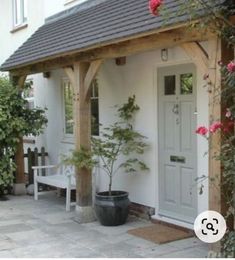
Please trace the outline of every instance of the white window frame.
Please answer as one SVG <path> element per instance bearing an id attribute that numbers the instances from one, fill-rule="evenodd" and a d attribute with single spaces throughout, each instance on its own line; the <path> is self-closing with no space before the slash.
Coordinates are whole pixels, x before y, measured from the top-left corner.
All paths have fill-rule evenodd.
<path id="1" fill-rule="evenodd" d="M 33 103 L 33 108 L 35 108 L 35 89 L 33 81 L 33 79 L 28 79 L 27 78 L 26 83 L 31 83 L 32 81 L 33 91 L 33 96 L 29 97 L 25 97 L 24 94 L 23 92 L 23 98 L 27 101 L 29 102 L 27 103 Z"/>
<path id="2" fill-rule="evenodd" d="M 63 137 L 64 141 L 73 141 L 74 139 L 74 121 L 73 124 L 73 131 L 72 135 L 71 133 L 66 133 L 66 119 L 65 102 L 65 84 L 70 84 L 71 89 L 73 92 L 72 86 L 68 78 L 62 78 L 62 111 L 63 109 L 62 113 L 63 119 L 62 118 L 63 126 Z M 73 122 L 74 120 L 74 106 L 73 108 Z"/>
<path id="3" fill-rule="evenodd" d="M 25 97 L 24 95 L 24 91 L 23 93 L 23 97 L 28 103 L 32 103 L 33 104 L 32 109 L 34 109 L 36 107 L 35 102 L 35 89 L 34 82 L 32 78 L 30 78 L 26 80 L 26 83 L 28 83 L 32 82 L 33 92 L 33 96 L 31 97 Z M 35 135 L 34 137 L 31 133 L 30 135 L 24 137 L 25 140 L 33 140 L 35 139 Z"/>
<path id="4" fill-rule="evenodd" d="M 69 143 L 74 143 L 75 137 L 75 131 L 74 110 L 74 104 L 73 107 L 73 134 L 69 133 L 66 133 L 66 129 L 65 110 L 65 85 L 63 84 L 69 83 L 72 91 L 73 91 L 72 86 L 70 81 L 67 77 L 63 77 L 65 78 L 62 78 L 61 87 L 62 85 L 62 113 L 61 113 L 63 118 L 62 119 L 62 127 L 63 137 L 62 142 Z M 98 104 L 99 102 L 99 93 L 96 97 L 95 94 L 94 85 L 92 85 L 91 94 L 91 100 L 98 100 Z M 93 135 L 94 137 L 98 137 L 100 135 Z"/>
<path id="5" fill-rule="evenodd" d="M 27 24 L 27 18 L 28 14 L 27 7 L 27 0 L 12 0 L 13 8 L 13 27 L 19 27 L 23 25 Z"/>

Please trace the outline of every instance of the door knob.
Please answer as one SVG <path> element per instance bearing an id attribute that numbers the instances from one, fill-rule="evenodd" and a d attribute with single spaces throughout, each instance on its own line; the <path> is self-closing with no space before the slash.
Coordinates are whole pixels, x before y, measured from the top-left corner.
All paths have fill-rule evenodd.
<path id="1" fill-rule="evenodd" d="M 172 110 L 173 113 L 177 115 L 179 114 L 179 105 L 178 104 L 174 104 L 174 106 Z"/>

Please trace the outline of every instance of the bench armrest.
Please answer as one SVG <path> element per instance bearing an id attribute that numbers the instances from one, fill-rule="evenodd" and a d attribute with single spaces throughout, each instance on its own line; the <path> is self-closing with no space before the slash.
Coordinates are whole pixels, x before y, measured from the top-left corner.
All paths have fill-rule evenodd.
<path id="1" fill-rule="evenodd" d="M 58 167 L 58 165 L 49 165 L 45 166 L 33 166 L 32 169 L 35 170 L 45 169 L 49 169 Z"/>
<path id="2" fill-rule="evenodd" d="M 40 176 L 42 175 L 42 171 L 43 169 L 47 170 L 51 169 L 55 169 L 59 166 L 57 165 L 49 165 L 45 166 L 34 166 L 32 167 L 34 174 L 34 178 L 38 177 L 36 176 Z M 50 174 L 49 171 L 48 174 Z"/>

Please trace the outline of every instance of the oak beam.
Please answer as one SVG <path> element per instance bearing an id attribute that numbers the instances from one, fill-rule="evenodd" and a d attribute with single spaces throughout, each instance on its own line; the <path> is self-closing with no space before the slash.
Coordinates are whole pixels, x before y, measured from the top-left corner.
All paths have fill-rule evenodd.
<path id="1" fill-rule="evenodd" d="M 29 74 L 33 74 L 48 71 L 65 67 L 73 66 L 74 62 L 89 62 L 100 59 L 107 59 L 133 55 L 139 53 L 153 50 L 161 48 L 170 48 L 181 44 L 186 42 L 190 42 L 201 41 L 206 40 L 213 36 L 208 32 L 200 32 L 196 30 L 189 30 L 186 28 L 182 28 L 169 31 L 157 33 L 150 35 L 130 40 L 123 41 L 119 43 L 111 44 L 106 46 L 98 47 L 88 50 L 81 50 L 78 52 L 64 53 L 57 56 L 51 57 L 49 59 L 37 61 L 33 64 L 27 64 L 21 67 L 11 70 L 11 73 L 15 75 Z"/>
<path id="2" fill-rule="evenodd" d="M 104 60 L 96 60 L 91 62 L 88 70 L 85 77 L 84 84 L 84 91 L 85 99 L 88 100 L 89 100 L 90 96 L 90 92 L 89 94 L 91 84 L 99 69 L 103 61 Z"/>
<path id="3" fill-rule="evenodd" d="M 199 43 L 195 42 L 189 42 L 181 44 L 181 46 L 188 55 L 197 66 L 197 67 L 202 73 L 206 74 L 208 71 L 209 62 L 208 60 L 208 56 L 205 51 Z"/>

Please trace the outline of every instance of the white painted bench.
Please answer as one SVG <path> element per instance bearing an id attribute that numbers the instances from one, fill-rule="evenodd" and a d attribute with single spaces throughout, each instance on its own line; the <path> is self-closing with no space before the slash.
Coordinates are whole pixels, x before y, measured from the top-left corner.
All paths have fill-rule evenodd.
<path id="1" fill-rule="evenodd" d="M 32 168 L 34 172 L 34 199 L 38 201 L 38 196 L 40 192 L 38 192 L 38 183 L 44 184 L 58 188 L 62 189 L 66 189 L 66 211 L 70 211 L 71 206 L 77 204 L 75 203 L 71 203 L 71 190 L 76 190 L 75 171 L 75 170 L 74 166 L 58 165 L 50 165 L 48 166 L 36 166 L 32 167 Z M 46 169 L 46 175 L 42 177 L 42 169 Z"/>

